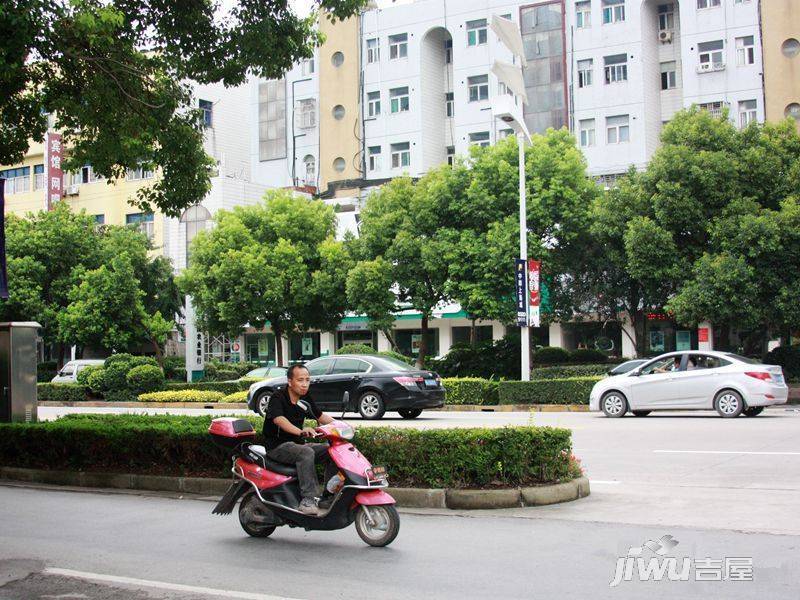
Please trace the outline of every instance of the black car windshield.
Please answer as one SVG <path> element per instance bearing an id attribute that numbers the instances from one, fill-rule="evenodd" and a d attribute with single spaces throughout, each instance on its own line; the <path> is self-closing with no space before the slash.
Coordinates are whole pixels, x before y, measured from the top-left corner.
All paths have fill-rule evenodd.
<path id="1" fill-rule="evenodd" d="M 383 356 L 378 359 L 374 359 L 376 363 L 381 363 L 386 368 L 381 370 L 406 371 L 413 371 L 417 369 L 400 360 L 390 357 L 383 357 Z"/>

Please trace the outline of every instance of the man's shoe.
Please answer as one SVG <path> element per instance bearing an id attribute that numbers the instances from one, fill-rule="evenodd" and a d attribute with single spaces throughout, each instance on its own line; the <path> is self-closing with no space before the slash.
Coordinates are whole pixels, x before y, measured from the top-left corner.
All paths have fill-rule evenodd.
<path id="1" fill-rule="evenodd" d="M 301 513 L 306 514 L 312 516 L 318 516 L 320 512 L 316 499 L 312 498 L 303 498 L 298 508 Z"/>
<path id="2" fill-rule="evenodd" d="M 317 504 L 320 509 L 326 510 L 330 508 L 332 504 L 334 499 L 334 495 L 325 495 L 321 498 L 320 498 Z"/>

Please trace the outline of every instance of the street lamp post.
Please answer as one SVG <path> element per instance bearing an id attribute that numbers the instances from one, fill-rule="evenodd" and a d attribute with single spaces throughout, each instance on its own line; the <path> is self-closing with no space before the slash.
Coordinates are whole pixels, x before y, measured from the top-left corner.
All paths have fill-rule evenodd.
<path id="1" fill-rule="evenodd" d="M 521 68 L 515 64 L 495 60 L 491 71 L 506 87 L 514 93 L 515 97 L 505 94 L 497 96 L 492 100 L 492 112 L 494 116 L 512 127 L 516 134 L 518 143 L 519 193 L 520 258 L 527 267 L 527 242 L 525 148 L 526 142 L 530 142 L 530 135 L 525 124 L 522 110 L 515 98 L 519 98 L 522 104 L 528 103 Z M 526 61 L 519 27 L 512 21 L 497 15 L 492 15 L 491 29 L 496 33 L 499 39 L 512 53 L 515 63 L 517 58 L 523 66 Z M 530 381 L 530 352 L 528 296 L 529 293 L 526 286 L 526 316 L 521 328 L 521 381 Z"/>

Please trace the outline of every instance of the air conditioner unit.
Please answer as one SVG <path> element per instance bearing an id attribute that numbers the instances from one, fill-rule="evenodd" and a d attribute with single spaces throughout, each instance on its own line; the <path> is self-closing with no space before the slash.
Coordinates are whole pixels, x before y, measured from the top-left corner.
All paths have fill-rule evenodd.
<path id="1" fill-rule="evenodd" d="M 714 70 L 713 65 L 712 63 L 700 63 L 697 68 L 697 72 L 700 73 L 710 72 Z"/>
<path id="2" fill-rule="evenodd" d="M 659 32 L 659 41 L 662 43 L 671 43 L 673 38 L 673 31 L 663 30 Z"/>
<path id="3" fill-rule="evenodd" d="M 65 195 L 78 195 L 79 193 L 79 184 L 71 184 L 73 185 L 66 186 Z"/>

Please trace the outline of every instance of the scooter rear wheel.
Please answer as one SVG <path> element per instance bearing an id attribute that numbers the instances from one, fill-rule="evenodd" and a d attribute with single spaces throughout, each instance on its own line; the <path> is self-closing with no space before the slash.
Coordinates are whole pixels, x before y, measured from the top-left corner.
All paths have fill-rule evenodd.
<path id="1" fill-rule="evenodd" d="M 270 536 L 275 531 L 276 527 L 271 525 L 262 525 L 255 521 L 259 519 L 271 518 L 272 513 L 261 504 L 255 493 L 251 492 L 243 497 L 239 506 L 239 520 L 242 527 L 249 536 L 262 538 Z"/>
<path id="2" fill-rule="evenodd" d="M 355 521 L 356 528 L 359 535 L 364 542 L 374 547 L 382 547 L 391 543 L 398 534 L 400 525 L 399 514 L 393 505 L 384 505 L 368 506 L 360 505 L 357 511 Z"/>

